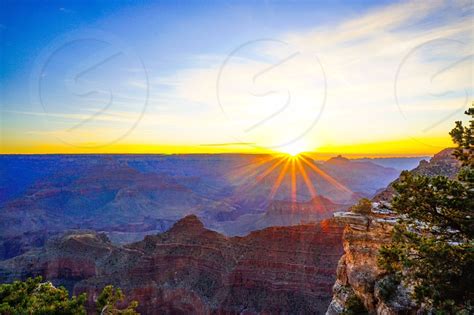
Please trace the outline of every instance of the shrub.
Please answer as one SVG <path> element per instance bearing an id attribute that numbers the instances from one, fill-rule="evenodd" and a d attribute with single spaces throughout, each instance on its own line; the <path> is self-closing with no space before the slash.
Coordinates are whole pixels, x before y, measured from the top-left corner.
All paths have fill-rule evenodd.
<path id="1" fill-rule="evenodd" d="M 66 315 L 87 314 L 84 305 L 87 298 L 85 293 L 78 296 L 69 297 L 68 291 L 62 287 L 57 288 L 49 282 L 43 282 L 40 276 L 35 278 L 29 278 L 25 281 L 17 281 L 7 284 L 0 284 L 0 314 L 5 315 L 21 315 L 25 314 L 36 315 Z M 119 309 L 116 304 L 124 301 L 125 297 L 121 290 L 109 285 L 104 288 L 97 301 L 97 307 L 100 314 L 114 315 L 118 314 L 131 315 L 139 314 L 134 310 L 139 304 L 135 301 L 131 302 L 130 305 L 126 305 Z"/>
<path id="2" fill-rule="evenodd" d="M 99 296 L 97 302 L 97 310 L 100 314 L 109 315 L 115 315 L 119 314 L 128 315 L 134 315 L 138 314 L 135 309 L 138 305 L 138 301 L 133 301 L 127 306 L 119 308 L 119 304 L 125 302 L 125 296 L 120 288 L 115 288 L 111 285 L 107 285 L 103 290 Z"/>
<path id="3" fill-rule="evenodd" d="M 371 213 L 372 205 L 371 201 L 370 200 L 366 198 L 363 198 L 359 200 L 357 204 L 352 206 L 349 210 L 354 213 L 365 215 L 369 215 Z"/>
<path id="4" fill-rule="evenodd" d="M 369 313 L 363 303 L 358 296 L 353 293 L 347 298 L 344 311 L 343 310 L 342 315 L 364 315 Z"/>
<path id="5" fill-rule="evenodd" d="M 391 300 L 394 296 L 397 291 L 398 286 L 400 283 L 400 281 L 398 277 L 394 275 L 390 275 L 385 277 L 377 283 L 377 287 L 379 291 L 380 297 L 381 297 L 383 301 L 387 302 Z"/>
<path id="6" fill-rule="evenodd" d="M 65 314 L 86 314 L 84 306 L 86 295 L 84 294 L 70 298 L 67 290 L 62 287 L 56 288 L 49 282 L 41 282 L 42 277 L 30 278 L 24 282 L 20 281 L 15 281 L 10 284 L 0 284 L 0 314 Z"/>

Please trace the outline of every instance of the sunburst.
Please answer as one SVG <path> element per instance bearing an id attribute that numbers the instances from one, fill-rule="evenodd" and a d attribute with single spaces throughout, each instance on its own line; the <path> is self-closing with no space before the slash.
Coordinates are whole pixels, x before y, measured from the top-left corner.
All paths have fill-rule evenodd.
<path id="1" fill-rule="evenodd" d="M 290 188 L 290 193 L 289 200 L 291 200 L 292 204 L 296 205 L 298 198 L 298 180 L 301 179 L 310 195 L 313 201 L 319 196 L 317 189 L 311 179 L 310 173 L 313 173 L 340 192 L 352 194 L 351 190 L 320 168 L 307 153 L 302 153 L 303 147 L 300 146 L 286 147 L 283 153 L 277 153 L 270 155 L 260 156 L 244 165 L 242 165 L 234 169 L 234 176 L 238 177 L 243 182 L 239 193 L 245 193 L 255 188 L 263 180 L 269 178 L 276 178 L 271 186 L 271 190 L 269 194 L 269 201 L 274 199 L 283 183 L 287 180 Z M 321 204 L 317 209 L 324 209 L 324 204 Z"/>
<path id="2" fill-rule="evenodd" d="M 304 152 L 308 150 L 308 148 L 306 144 L 301 142 L 293 142 L 295 143 L 291 143 L 279 148 L 279 152 L 280 151 L 289 155 L 295 157 Z"/>

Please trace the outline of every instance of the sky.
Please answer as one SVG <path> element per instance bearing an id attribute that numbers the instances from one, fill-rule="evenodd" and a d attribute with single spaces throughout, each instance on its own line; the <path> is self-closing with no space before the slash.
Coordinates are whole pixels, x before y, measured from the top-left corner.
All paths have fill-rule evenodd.
<path id="1" fill-rule="evenodd" d="M 1 1 L 0 17 L 1 53 L 0 81 L 1 153 L 155 153 L 298 152 L 303 151 L 354 156 L 405 156 L 433 154 L 452 144 L 448 133 L 455 121 L 464 118 L 463 111 L 472 103 L 473 85 L 473 5 L 471 1 L 430 1 L 408 2 L 368 1 L 101 1 Z"/>

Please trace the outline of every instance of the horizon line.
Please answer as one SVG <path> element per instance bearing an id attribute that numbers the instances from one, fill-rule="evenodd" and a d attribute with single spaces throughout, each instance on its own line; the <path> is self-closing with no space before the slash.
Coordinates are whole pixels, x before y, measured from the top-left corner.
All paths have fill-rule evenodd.
<path id="1" fill-rule="evenodd" d="M 175 155 L 250 155 L 270 155 L 285 154 L 287 153 L 275 152 L 236 152 L 176 152 L 172 153 L 162 152 L 98 152 L 91 153 L 85 152 L 56 152 L 34 153 L 4 153 L 0 152 L 0 156 L 40 156 L 63 155 L 65 156 L 70 155 L 82 156 L 117 155 L 131 155 L 129 156 L 138 155 L 147 156 L 160 155 L 168 156 Z M 414 158 L 431 157 L 435 154 L 426 153 L 422 154 L 412 153 L 414 154 L 385 154 L 381 153 L 379 154 L 375 153 L 371 154 L 367 153 L 353 153 L 331 152 L 317 152 L 309 151 L 300 153 L 300 155 L 304 155 L 324 157 L 330 158 L 339 156 L 351 159 L 362 159 L 367 158 L 371 159 L 378 158 Z M 445 150 L 443 149 L 439 151 Z"/>

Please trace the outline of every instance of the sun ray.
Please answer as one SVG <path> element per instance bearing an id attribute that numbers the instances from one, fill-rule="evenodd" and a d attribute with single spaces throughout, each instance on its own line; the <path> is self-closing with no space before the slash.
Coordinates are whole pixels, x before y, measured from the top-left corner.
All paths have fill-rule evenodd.
<path id="1" fill-rule="evenodd" d="M 238 165 L 234 167 L 232 167 L 229 173 L 230 176 L 236 176 L 243 177 L 248 174 L 249 174 L 263 165 L 276 158 L 276 157 L 272 155 L 268 155 L 270 156 L 259 157 L 257 161 L 252 160 L 252 161 Z"/>
<path id="2" fill-rule="evenodd" d="M 269 156 L 263 158 L 258 161 L 248 163 L 244 165 L 241 165 L 233 169 L 228 175 L 232 180 L 232 182 L 239 185 L 244 185 L 240 190 L 241 192 L 246 191 L 246 187 L 250 183 L 253 187 L 255 177 L 256 177 L 263 171 L 268 167 L 264 166 L 276 158 L 273 156 Z"/>
<path id="3" fill-rule="evenodd" d="M 285 158 L 281 158 L 276 162 L 269 168 L 262 173 L 263 174 L 258 175 L 256 179 L 256 183 L 260 182 L 262 180 L 271 173 L 282 163 L 287 159 Z"/>
<path id="4" fill-rule="evenodd" d="M 264 163 L 260 163 L 260 167 L 254 170 L 251 175 L 243 176 L 241 172 L 239 176 L 246 177 L 245 183 L 239 190 L 239 194 L 242 194 L 252 189 L 262 180 L 267 176 L 282 163 L 283 163 L 288 156 L 280 154 L 278 155 L 273 155 L 264 161 Z M 279 159 L 272 166 L 266 169 L 261 170 L 262 166 L 276 159 Z"/>
<path id="5" fill-rule="evenodd" d="M 317 193 L 308 176 L 305 169 L 304 168 L 301 163 L 301 159 L 300 161 L 299 157 L 296 161 L 296 163 L 302 178 L 305 183 L 306 187 L 307 187 L 312 199 L 314 199 L 316 196 L 317 198 Z"/>
<path id="6" fill-rule="evenodd" d="M 286 158 L 286 161 L 279 174 L 278 177 L 273 186 L 270 195 L 270 199 L 272 199 L 275 197 L 276 193 L 282 182 L 286 174 L 287 170 L 289 166 L 289 162 L 290 162 L 289 158 Z"/>
<path id="7" fill-rule="evenodd" d="M 275 157 L 270 157 L 256 163 L 256 164 L 252 166 L 247 170 L 246 170 L 238 175 L 245 177 L 246 177 L 251 180 L 252 180 L 265 170 L 268 166 L 266 165 L 276 159 Z"/>
<path id="8" fill-rule="evenodd" d="M 293 205 L 297 204 L 296 203 L 297 197 L 297 184 L 296 179 L 295 164 L 295 160 L 298 158 L 291 158 L 291 200 Z"/>
<path id="9" fill-rule="evenodd" d="M 312 202 L 318 202 L 319 199 L 319 208 L 318 210 L 318 205 L 315 206 L 315 210 L 319 212 L 323 212 L 327 214 L 328 210 L 325 204 L 321 202 L 320 196 L 318 196 L 316 189 L 310 180 L 305 169 L 300 160 L 299 158 L 297 161 L 297 165 L 299 169 L 306 186 L 308 189 L 312 198 L 311 199 Z"/>
<path id="10" fill-rule="evenodd" d="M 316 173 L 322 177 L 327 181 L 330 183 L 335 187 L 340 190 L 348 193 L 352 193 L 352 191 L 344 185 L 339 182 L 328 174 L 322 170 L 312 163 L 306 160 L 306 158 L 302 156 L 300 156 L 301 160 L 307 165 Z"/>
<path id="11" fill-rule="evenodd" d="M 319 214 L 324 215 L 331 211 L 327 208 L 322 196 L 318 196 L 318 192 L 312 181 L 307 166 L 315 173 L 336 188 L 347 193 L 353 193 L 346 187 L 309 160 L 309 157 L 300 154 L 293 156 L 286 154 L 273 154 L 271 155 L 259 157 L 244 165 L 239 165 L 232 170 L 235 176 L 241 177 L 242 184 L 238 188 L 237 195 L 240 195 L 253 189 L 263 180 L 272 174 L 276 173 L 276 179 L 272 178 L 273 182 L 271 188 L 268 201 L 272 201 L 285 181 L 285 188 L 289 187 L 290 195 L 291 212 L 297 211 L 298 181 L 300 175 L 311 197 L 312 207 Z"/>

